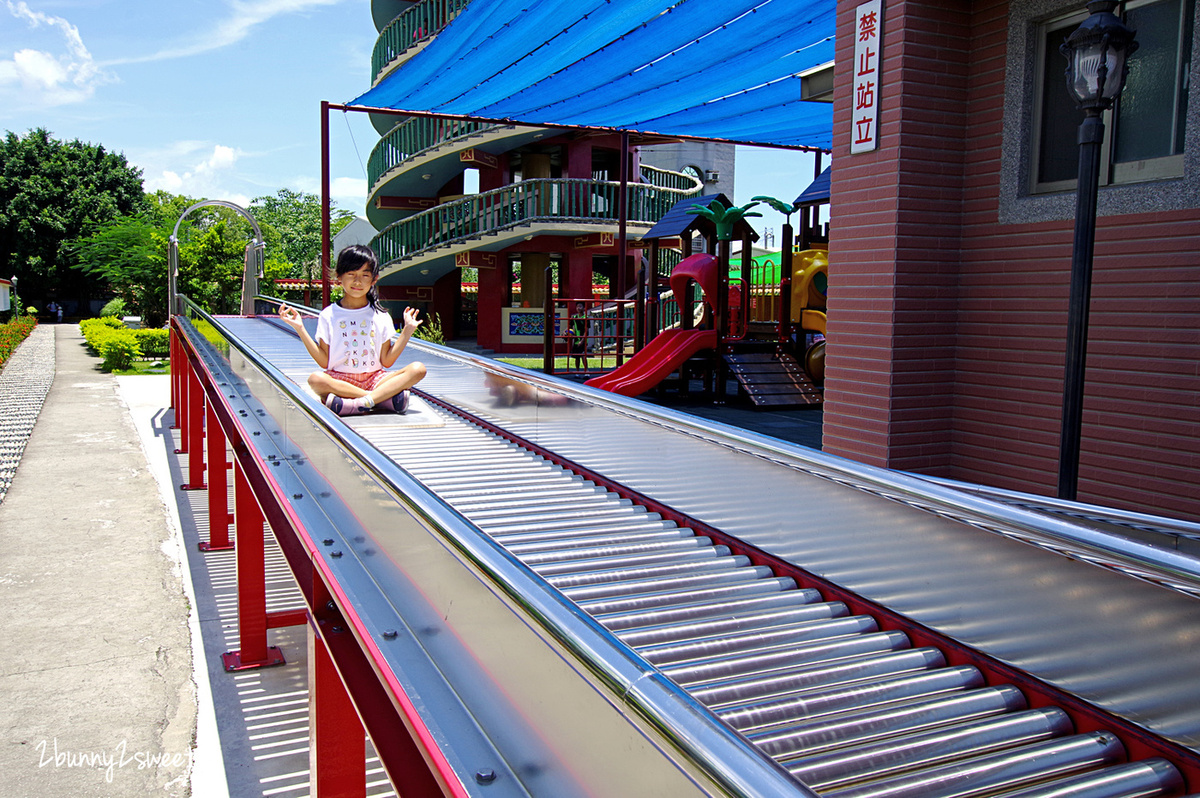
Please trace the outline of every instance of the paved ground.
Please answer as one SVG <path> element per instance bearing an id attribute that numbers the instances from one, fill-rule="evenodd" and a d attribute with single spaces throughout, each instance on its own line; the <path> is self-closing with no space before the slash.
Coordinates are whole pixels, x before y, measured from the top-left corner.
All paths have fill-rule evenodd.
<path id="1" fill-rule="evenodd" d="M 55 367 L 55 336 L 53 327 L 38 326 L 0 372 L 0 503 L 4 499 L 54 377 Z"/>
<path id="2" fill-rule="evenodd" d="M 189 615 L 177 542 L 172 535 L 165 506 L 114 378 L 99 371 L 97 359 L 87 354 L 76 326 L 40 327 L 5 367 L 4 405 L 25 404 L 40 379 L 52 374 L 53 382 L 31 430 L 18 467 L 0 506 L 0 605 L 6 609 L 0 637 L 0 796 L 187 795 L 197 723 Z"/>
<path id="3" fill-rule="evenodd" d="M 718 405 L 706 400 L 667 395 L 662 397 L 647 397 L 648 401 L 676 410 L 731 426 L 753 431 L 810 448 L 822 449 L 822 423 L 823 415 L 821 407 L 783 410 L 758 410 L 748 403 L 738 400 L 735 389 L 731 386 L 726 404 Z"/>
<path id="4" fill-rule="evenodd" d="M 40 326 L 0 374 L 0 602 L 8 612 L 0 634 L 0 798 L 57 798 L 61 796 L 308 796 L 307 644 L 303 628 L 273 630 L 269 642 L 280 647 L 289 661 L 283 667 L 232 674 L 223 672 L 220 654 L 238 647 L 233 553 L 198 553 L 197 544 L 208 537 L 206 493 L 182 491 L 187 459 L 175 452 L 178 430 L 170 430 L 169 377 L 116 377 L 101 373 L 75 325 Z M 814 447 L 820 445 L 820 410 L 762 412 L 732 404 L 717 408 L 700 402 L 666 399 L 664 405 Z M 300 598 L 284 562 L 268 536 L 268 603 L 271 610 L 297 606 Z M 393 794 L 368 743 L 365 749 L 371 797 Z"/>

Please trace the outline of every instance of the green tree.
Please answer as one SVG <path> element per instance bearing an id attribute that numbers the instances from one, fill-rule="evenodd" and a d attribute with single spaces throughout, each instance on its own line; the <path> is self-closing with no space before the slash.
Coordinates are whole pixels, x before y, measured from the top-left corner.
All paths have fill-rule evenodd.
<path id="1" fill-rule="evenodd" d="M 214 314 L 236 312 L 239 308 L 246 245 L 252 241 L 253 229 L 243 215 L 221 206 L 208 206 L 198 209 L 179 222 L 184 212 L 200 200 L 159 190 L 146 196 L 146 208 L 135 217 L 124 217 L 111 221 L 78 242 L 71 250 L 81 267 L 105 282 L 150 327 L 159 327 L 166 321 L 169 238 L 179 224 L 179 291 Z M 282 253 L 283 244 L 279 231 L 264 221 L 256 218 L 265 241 L 265 278 L 289 276 L 293 266 Z"/>
<path id="2" fill-rule="evenodd" d="M 87 300 L 98 290 L 98 278 L 77 267 L 69 248 L 81 238 L 93 233 L 104 223 L 139 212 L 146 206 L 140 170 L 130 166 L 122 154 L 107 151 L 103 146 L 74 141 L 64 142 L 55 139 L 42 127 L 21 136 L 9 131 L 0 143 L 0 274 L 19 276 L 24 295 L 42 300 L 51 295 Z"/>
<path id="3" fill-rule="evenodd" d="M 321 249 L 321 205 L 319 196 L 281 188 L 274 196 L 261 196 L 252 201 L 249 211 L 263 228 L 265 238 L 267 226 L 271 228 L 279 235 L 279 252 L 292 268 L 283 276 L 300 277 L 308 276 L 307 270 L 319 261 Z M 330 222 L 331 236 L 354 220 L 354 214 L 347 210 L 336 209 L 336 204 L 331 201 Z"/>
<path id="4" fill-rule="evenodd" d="M 228 219 L 221 219 L 215 223 L 206 225 L 180 244 L 180 265 L 179 290 L 211 312 L 230 313 L 238 310 L 244 267 L 244 253 L 249 237 Z"/>
<path id="5" fill-rule="evenodd" d="M 181 227 L 179 237 L 180 276 L 178 286 L 180 291 L 209 311 L 216 313 L 233 313 L 239 310 L 245 263 L 245 249 L 254 237 L 252 226 L 241 214 L 229 208 L 212 206 L 200 209 L 188 217 L 193 223 Z M 287 275 L 290 265 L 279 253 L 278 234 L 274 229 L 260 223 L 265 245 L 264 273 L 267 280 Z"/>
<path id="6" fill-rule="evenodd" d="M 154 224 L 148 213 L 138 217 L 124 217 L 104 225 L 93 234 L 82 239 L 75 245 L 75 256 L 82 268 L 106 280 L 111 288 L 126 304 L 128 311 L 142 316 L 145 327 L 160 327 L 166 322 L 167 302 L 167 235 L 162 226 Z"/>
<path id="7" fill-rule="evenodd" d="M 173 231 L 175 225 L 186 210 L 201 200 L 183 195 L 177 195 L 161 189 L 145 195 L 146 203 L 145 218 L 160 229 L 165 230 L 168 237 Z M 181 234 L 192 225 L 193 217 L 188 217 L 181 226 Z"/>

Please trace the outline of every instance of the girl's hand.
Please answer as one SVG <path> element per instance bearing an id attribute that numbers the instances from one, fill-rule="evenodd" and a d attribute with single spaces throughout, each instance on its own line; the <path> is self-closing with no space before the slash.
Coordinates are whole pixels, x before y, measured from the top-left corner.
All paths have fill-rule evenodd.
<path id="1" fill-rule="evenodd" d="M 405 309 L 403 314 L 404 320 L 404 327 L 410 334 L 418 328 L 423 322 L 417 318 L 418 310 L 414 307 L 409 306 Z"/>
<path id="2" fill-rule="evenodd" d="M 281 304 L 279 312 L 279 316 L 283 321 L 291 326 L 298 331 L 302 328 L 303 324 L 300 314 L 297 310 L 289 306 Z"/>

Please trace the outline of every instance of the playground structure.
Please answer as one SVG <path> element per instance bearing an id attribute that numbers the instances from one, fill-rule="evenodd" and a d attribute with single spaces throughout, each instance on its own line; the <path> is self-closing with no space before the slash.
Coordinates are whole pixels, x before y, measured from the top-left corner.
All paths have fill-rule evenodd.
<path id="1" fill-rule="evenodd" d="M 736 379 L 741 393 L 758 408 L 820 405 L 824 370 L 828 255 L 808 221 L 809 208 L 828 201 L 827 187 L 823 195 L 806 191 L 789 210 L 783 233 L 785 245 L 778 261 L 752 259 L 752 245 L 758 236 L 741 215 L 746 209 L 733 208 L 722 194 L 677 203 L 642 239 L 649 254 L 641 271 L 630 320 L 616 303 L 571 298 L 548 304 L 544 325 L 546 332 L 545 367 L 553 372 L 557 353 L 565 346 L 576 362 L 568 370 L 588 372 L 588 354 L 616 350 L 615 370 L 590 378 L 586 384 L 632 397 L 664 385 L 674 374 L 685 391 L 693 373 L 702 376 L 705 394 L 723 397 L 727 375 Z M 800 248 L 794 245 L 789 213 L 805 209 Z M 667 291 L 659 290 L 660 270 L 677 248 L 683 258 L 669 271 Z M 741 269 L 732 269 L 728 242 L 736 233 L 742 241 Z M 692 238 L 697 231 L 706 240 L 708 253 L 691 254 Z M 553 317 L 566 309 L 567 329 Z M 695 301 L 693 285 L 700 287 L 700 301 Z M 723 225 L 718 219 L 727 213 L 732 217 Z M 614 327 L 626 335 L 613 335 Z"/>

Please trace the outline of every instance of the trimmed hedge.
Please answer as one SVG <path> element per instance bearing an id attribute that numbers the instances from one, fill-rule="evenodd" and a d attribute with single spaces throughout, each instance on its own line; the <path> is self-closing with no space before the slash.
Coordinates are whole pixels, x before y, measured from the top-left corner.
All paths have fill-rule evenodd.
<path id="1" fill-rule="evenodd" d="M 79 327 L 89 346 L 103 358 L 102 369 L 106 371 L 131 369 L 133 361 L 141 357 L 141 351 L 137 337 L 133 331 L 126 328 L 120 320 L 114 317 L 105 317 L 97 319 L 87 319 L 80 322 Z"/>
<path id="2" fill-rule="evenodd" d="M 142 357 L 154 359 L 167 359 L 170 354 L 169 348 L 170 334 L 167 329 L 137 329 L 133 331 L 139 345 Z"/>
<path id="3" fill-rule="evenodd" d="M 13 352 L 30 334 L 37 325 L 37 317 L 26 315 L 16 318 L 6 323 L 0 325 L 0 368 L 4 365 Z"/>

